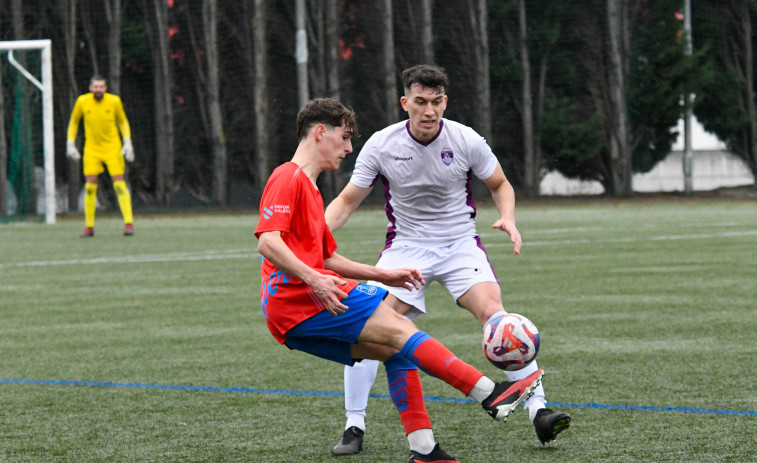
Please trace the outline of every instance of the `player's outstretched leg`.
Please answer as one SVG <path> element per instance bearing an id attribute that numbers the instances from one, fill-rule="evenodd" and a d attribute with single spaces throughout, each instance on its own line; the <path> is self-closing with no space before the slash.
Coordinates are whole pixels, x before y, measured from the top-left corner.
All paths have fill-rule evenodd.
<path id="1" fill-rule="evenodd" d="M 366 410 L 371 387 L 374 383 L 379 365 L 379 361 L 366 359 L 351 366 L 345 366 L 344 373 L 345 402 L 346 416 L 347 420 L 343 434 L 339 441 L 332 449 L 332 453 L 338 456 L 355 454 L 361 451 L 366 428 L 365 423 Z"/>
<path id="2" fill-rule="evenodd" d="M 540 383 L 544 372 L 540 369 L 523 379 L 513 382 L 507 382 L 495 383 L 478 370 L 454 356 L 447 348 L 426 333 L 419 331 L 412 335 L 399 353 L 428 373 L 442 380 L 481 403 L 484 408 L 495 420 L 506 421 L 507 417 L 516 407 L 519 403 L 532 395 L 535 389 Z"/>
<path id="3" fill-rule="evenodd" d="M 539 385 L 544 374 L 543 370 L 539 369 L 522 379 L 515 381 L 509 381 L 497 383 L 493 391 L 482 403 L 483 408 L 496 420 L 506 422 L 509 415 L 516 409 L 518 404 L 527 399 L 531 396 Z"/>

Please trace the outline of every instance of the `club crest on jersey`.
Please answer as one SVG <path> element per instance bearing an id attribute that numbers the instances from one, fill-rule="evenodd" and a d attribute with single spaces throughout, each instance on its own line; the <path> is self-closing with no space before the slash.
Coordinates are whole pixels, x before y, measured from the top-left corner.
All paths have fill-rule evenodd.
<path id="1" fill-rule="evenodd" d="M 443 163 L 447 166 L 451 164 L 453 160 L 454 154 L 451 148 L 444 148 L 441 152 L 441 158 Z"/>
<path id="2" fill-rule="evenodd" d="M 360 292 L 364 293 L 368 295 L 374 295 L 378 292 L 378 287 L 360 284 L 354 288 L 356 290 Z"/>

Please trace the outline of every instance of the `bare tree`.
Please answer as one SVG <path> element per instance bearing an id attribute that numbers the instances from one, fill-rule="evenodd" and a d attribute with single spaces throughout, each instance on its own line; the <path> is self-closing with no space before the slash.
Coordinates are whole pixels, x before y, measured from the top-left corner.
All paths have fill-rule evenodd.
<path id="1" fill-rule="evenodd" d="M 295 0 L 296 14 L 296 43 L 295 58 L 297 65 L 297 75 L 298 87 L 299 107 L 303 107 L 310 97 L 309 89 L 308 62 L 308 42 L 306 29 L 307 15 L 305 0 Z"/>
<path id="2" fill-rule="evenodd" d="M 323 1 L 319 0 L 308 0 L 307 5 L 306 25 L 307 32 L 309 80 L 309 85 L 312 92 L 315 97 L 321 97 L 326 96 L 328 81 L 328 77 L 326 69 L 326 57 L 328 50 L 325 44 L 326 28 L 325 13 L 324 9 L 325 5 Z"/>
<path id="3" fill-rule="evenodd" d="M 423 59 L 426 64 L 434 64 L 433 37 L 433 30 L 432 26 L 433 22 L 432 13 L 431 0 L 420 0 L 421 8 L 421 47 L 423 54 Z"/>
<path id="4" fill-rule="evenodd" d="M 628 61 L 630 44 L 628 25 L 627 8 L 624 0 L 607 0 L 607 26 L 609 33 L 609 57 L 610 67 L 608 76 L 609 86 L 609 96 L 610 112 L 606 115 L 610 118 L 608 126 L 609 130 L 608 138 L 610 155 L 612 182 L 615 194 L 632 194 L 632 176 L 631 153 L 628 137 L 628 126 L 626 97 L 627 87 L 626 77 L 628 73 L 627 65 Z"/>
<path id="5" fill-rule="evenodd" d="M 309 11 L 307 24 L 309 50 L 316 53 L 308 53 L 311 79 L 310 83 L 315 96 L 327 96 L 338 99 L 340 83 L 339 74 L 338 45 L 338 38 L 336 26 L 338 22 L 337 0 L 329 0 L 323 3 L 321 0 L 311 1 L 309 3 Z M 326 202 L 336 197 L 341 188 L 340 176 L 337 171 L 330 171 L 324 173 L 319 179 L 319 187 Z"/>
<path id="6" fill-rule="evenodd" d="M 225 206 L 227 201 L 227 189 L 228 185 L 227 174 L 228 157 L 225 142 L 220 100 L 219 65 L 217 34 L 217 0 L 203 0 L 203 16 L 207 78 L 207 91 L 209 118 L 211 137 L 211 148 L 213 161 L 214 199 L 217 204 Z"/>
<path id="7" fill-rule="evenodd" d="M 386 116 L 386 125 L 399 121 L 397 85 L 394 43 L 393 10 L 392 5 L 392 0 L 384 0 L 382 6 L 383 32 L 384 80 L 384 109 Z"/>
<path id="8" fill-rule="evenodd" d="M 57 5 L 61 20 L 63 31 L 65 74 L 65 91 L 63 96 L 59 98 L 61 109 L 61 115 L 68 116 L 72 110 L 79 92 L 76 80 L 75 71 L 76 39 L 77 24 L 76 20 L 78 0 L 60 0 Z M 77 210 L 81 184 L 81 166 L 80 161 L 68 160 L 68 204 L 69 210 Z M 81 138 L 81 131 L 77 134 Z"/>
<path id="9" fill-rule="evenodd" d="M 200 115 L 203 122 L 202 126 L 209 142 L 212 162 L 212 199 L 218 205 L 225 206 L 227 202 L 228 178 L 228 157 L 225 140 L 220 99 L 219 59 L 217 30 L 218 26 L 218 5 L 217 0 L 202 0 L 201 6 L 202 34 L 202 39 L 198 40 L 193 20 L 198 14 L 189 8 L 185 10 L 189 34 L 194 52 L 197 76 L 195 81 L 200 103 Z"/>
<path id="10" fill-rule="evenodd" d="M 757 185 L 757 108 L 755 104 L 755 81 L 753 39 L 753 22 L 757 9 L 753 2 L 735 1 L 731 0 L 730 4 L 734 14 L 735 29 L 741 42 L 742 54 L 741 62 L 736 65 L 733 69 L 739 69 L 739 78 L 744 81 L 743 90 L 743 101 L 746 106 L 743 111 L 747 116 L 750 123 L 746 135 L 745 152 L 743 156 L 755 179 L 755 185 Z"/>
<path id="11" fill-rule="evenodd" d="M 332 98 L 337 99 L 341 99 L 341 83 L 339 69 L 339 52 L 337 24 L 339 24 L 337 0 L 326 0 L 326 10 L 325 14 L 326 18 L 325 29 L 325 48 L 327 49 L 326 58 L 326 66 L 328 77 L 327 93 Z"/>
<path id="12" fill-rule="evenodd" d="M 88 49 L 90 56 L 90 63 L 93 70 L 93 74 L 97 75 L 101 74 L 98 58 L 98 52 L 99 42 L 95 22 L 99 19 L 92 17 L 95 12 L 99 11 L 99 8 L 94 7 L 91 3 L 95 0 L 84 0 L 84 4 L 80 11 L 82 30 L 88 44 Z"/>
<path id="13" fill-rule="evenodd" d="M 583 42 L 586 52 L 578 55 L 586 76 L 586 85 L 591 96 L 592 104 L 599 112 L 603 126 L 605 151 L 599 160 L 601 181 L 607 194 L 614 195 L 630 194 L 632 190 L 631 179 L 631 149 L 629 138 L 626 96 L 627 92 L 627 72 L 629 56 L 629 27 L 628 6 L 624 0 L 598 0 L 579 11 L 579 19 L 584 26 Z M 588 18 L 604 17 L 604 21 L 588 20 Z"/>
<path id="14" fill-rule="evenodd" d="M 475 105 L 476 109 L 473 113 L 474 120 L 473 124 L 475 129 L 487 140 L 491 140 L 491 89 L 489 71 L 489 58 L 487 8 L 485 0 L 470 0 L 469 8 L 473 13 L 469 17 L 472 32 L 474 48 L 474 61 L 476 68 L 474 75 L 476 80 Z"/>
<path id="15" fill-rule="evenodd" d="M 166 205 L 170 204 L 174 186 L 174 165 L 175 157 L 174 148 L 175 144 L 174 135 L 174 112 L 172 103 L 173 91 L 173 85 L 168 25 L 168 7 L 165 0 L 141 0 L 144 20 L 151 46 L 154 72 L 153 77 L 153 85 L 155 113 L 155 135 L 156 145 L 155 168 L 155 199 L 160 204 Z"/>
<path id="16" fill-rule="evenodd" d="M 122 17 L 123 13 L 121 5 L 121 0 L 103 0 L 106 20 L 108 25 L 108 39 L 107 43 L 108 53 L 109 76 L 108 85 L 110 92 L 119 95 L 121 91 L 121 65 L 122 49 L 121 45 L 122 23 Z"/>
<path id="17" fill-rule="evenodd" d="M 267 58 L 267 48 L 266 31 L 267 13 L 265 0 L 254 0 L 254 10 L 252 20 L 252 26 L 254 50 L 254 79 L 253 83 L 254 93 L 254 106 L 256 141 L 256 171 L 257 175 L 256 182 L 256 191 L 261 195 L 270 171 L 271 160 L 268 124 L 268 107 L 266 78 L 268 73 Z"/>
<path id="18" fill-rule="evenodd" d="M 0 217 L 5 216 L 7 207 L 7 191 L 8 186 L 7 167 L 7 162 L 8 158 L 7 149 L 5 129 L 5 124 L 0 122 Z M 0 87 L 0 121 L 5 121 L 5 112 L 4 93 Z M 2 60 L 0 60 L 0 76 L 2 69 Z"/>
<path id="19" fill-rule="evenodd" d="M 524 0 L 517 0 L 518 25 L 518 34 L 517 47 L 519 52 L 523 77 L 521 89 L 521 118 L 523 134 L 524 162 L 524 180 L 526 195 L 530 197 L 535 197 L 539 195 L 540 172 L 540 164 L 536 156 L 534 137 L 534 125 L 533 96 L 531 70 L 529 51 L 527 42 L 528 34 L 526 7 Z"/>

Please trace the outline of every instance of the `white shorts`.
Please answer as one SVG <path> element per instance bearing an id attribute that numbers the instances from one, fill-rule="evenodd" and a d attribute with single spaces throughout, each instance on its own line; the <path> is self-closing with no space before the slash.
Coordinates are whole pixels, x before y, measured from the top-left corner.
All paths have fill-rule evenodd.
<path id="1" fill-rule="evenodd" d="M 451 245 L 431 247 L 396 244 L 383 252 L 375 267 L 388 269 L 401 267 L 418 268 L 427 284 L 418 290 L 409 291 L 401 288 L 389 287 L 373 280 L 369 284 L 384 288 L 400 300 L 414 307 L 405 315 L 412 319 L 421 314 L 426 313 L 425 300 L 425 291 L 431 282 L 438 281 L 456 301 L 474 285 L 483 282 L 498 282 L 479 237 L 468 237 L 460 239 Z"/>

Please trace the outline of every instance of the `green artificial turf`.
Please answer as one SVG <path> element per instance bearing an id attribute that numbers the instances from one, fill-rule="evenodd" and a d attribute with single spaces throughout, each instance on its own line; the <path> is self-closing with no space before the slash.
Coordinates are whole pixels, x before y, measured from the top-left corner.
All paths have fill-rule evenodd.
<path id="1" fill-rule="evenodd" d="M 335 458 L 329 452 L 343 430 L 342 366 L 283 348 L 269 335 L 259 308 L 260 260 L 253 234 L 256 214 L 136 215 L 134 238 L 122 237 L 119 217 L 99 214 L 94 239 L 80 239 L 81 217 L 65 217 L 53 226 L 34 223 L 0 225 L 0 462 L 407 462 L 406 442 L 381 369 L 369 404 L 365 450 L 357 456 Z M 657 201 L 536 202 L 518 205 L 518 225 L 525 242 L 521 255 L 514 257 L 508 237 L 490 228 L 496 217 L 491 206 L 478 209 L 478 228 L 500 281 L 506 309 L 528 316 L 541 332 L 540 366 L 546 370 L 544 385 L 553 407 L 573 415 L 571 428 L 542 448 L 524 411 L 519 409 L 506 425 L 494 422 L 475 404 L 436 378 L 422 377 L 437 440 L 462 462 L 741 462 L 757 460 L 757 258 L 757 202 L 745 201 L 668 199 Z M 428 291 L 428 315 L 417 320 L 418 326 L 439 339 L 460 357 L 497 379 L 504 376 L 481 356 L 480 328 L 472 316 L 457 306 L 437 283 Z M 387 219 L 380 209 L 361 208 L 336 236 L 342 255 L 373 264 L 382 248 Z"/>

